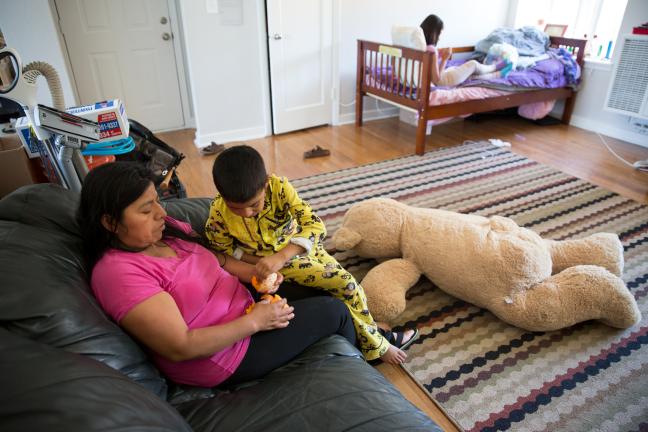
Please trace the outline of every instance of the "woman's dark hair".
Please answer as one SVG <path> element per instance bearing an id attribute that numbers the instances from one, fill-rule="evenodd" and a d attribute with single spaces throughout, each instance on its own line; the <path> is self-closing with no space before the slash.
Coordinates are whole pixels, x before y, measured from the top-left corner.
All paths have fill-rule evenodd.
<path id="1" fill-rule="evenodd" d="M 90 171 L 84 181 L 81 194 L 81 198 L 77 216 L 85 248 L 85 252 L 90 270 L 108 248 L 114 247 L 125 249 L 119 242 L 116 235 L 103 226 L 102 219 L 104 215 L 117 224 L 122 220 L 124 210 L 141 196 L 153 183 L 155 176 L 148 168 L 137 162 L 125 162 L 120 161 L 102 165 Z M 167 224 L 164 233 L 164 237 L 175 237 L 204 244 L 202 239 L 189 236 L 176 227 Z"/>
<path id="2" fill-rule="evenodd" d="M 432 14 L 427 16 L 420 25 L 424 33 L 427 45 L 432 45 L 436 46 L 438 42 L 440 34 L 444 27 L 443 22 L 438 16 Z"/>
<path id="3" fill-rule="evenodd" d="M 259 153 L 252 147 L 245 145 L 241 145 L 228 148 L 221 152 L 216 159 L 213 166 L 212 172 L 214 184 L 222 197 L 226 200 L 235 203 L 245 203 L 254 197 L 265 185 L 267 178 L 266 170 L 263 159 Z"/>

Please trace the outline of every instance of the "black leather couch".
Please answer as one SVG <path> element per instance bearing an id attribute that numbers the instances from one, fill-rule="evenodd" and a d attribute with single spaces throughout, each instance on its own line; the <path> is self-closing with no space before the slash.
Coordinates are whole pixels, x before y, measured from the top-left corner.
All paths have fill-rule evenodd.
<path id="1" fill-rule="evenodd" d="M 411 404 L 379 373 L 362 359 L 358 351 L 343 338 L 335 336 L 324 339 L 303 353 L 295 360 L 258 381 L 246 383 L 228 391 L 174 386 L 163 378 L 140 347 L 103 313 L 89 290 L 75 215 L 78 195 L 52 185 L 32 185 L 20 189 L 0 201 L 0 402 L 0 430 L 5 431 L 220 431 L 440 431 L 434 422 Z M 189 221 L 200 231 L 207 214 L 208 200 L 187 199 L 168 203 L 168 211 L 172 216 Z"/>

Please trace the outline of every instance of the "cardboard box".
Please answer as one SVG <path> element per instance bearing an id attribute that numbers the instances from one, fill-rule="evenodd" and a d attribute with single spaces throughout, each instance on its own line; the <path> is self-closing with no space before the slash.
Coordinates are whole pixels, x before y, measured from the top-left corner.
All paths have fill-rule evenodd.
<path id="1" fill-rule="evenodd" d="M 35 141 L 32 141 L 31 136 L 31 129 L 29 125 L 27 117 L 21 117 L 16 120 L 15 127 L 18 136 L 24 148 L 27 155 L 30 159 L 32 158 L 39 157 L 39 151 Z"/>
<path id="2" fill-rule="evenodd" d="M 34 183 L 31 174 L 29 167 L 29 161 L 26 155 L 20 140 L 17 135 L 0 136 L 0 199 L 22 186 Z"/>
<path id="3" fill-rule="evenodd" d="M 127 138 L 129 134 L 129 125 L 123 104 L 118 98 L 113 100 L 105 101 L 77 107 L 72 107 L 65 110 L 69 113 L 99 123 L 100 127 L 100 141 L 110 141 Z"/>

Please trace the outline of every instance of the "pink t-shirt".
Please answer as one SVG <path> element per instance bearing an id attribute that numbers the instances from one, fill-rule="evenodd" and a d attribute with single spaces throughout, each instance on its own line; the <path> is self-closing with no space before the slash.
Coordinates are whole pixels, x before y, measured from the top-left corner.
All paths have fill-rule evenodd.
<path id="1" fill-rule="evenodd" d="M 198 244 L 170 238 L 163 240 L 176 251 L 177 257 L 153 257 L 140 253 L 128 252 L 110 248 L 97 263 L 92 272 L 91 285 L 96 297 L 106 313 L 119 323 L 133 307 L 154 295 L 163 292 L 169 293 L 175 301 L 187 325 L 191 329 L 226 323 L 243 315 L 247 306 L 253 302 L 252 296 L 236 277 L 223 270 L 214 255 Z M 173 382 L 206 387 L 216 386 L 230 376 L 240 364 L 248 348 L 250 340 L 249 336 L 207 358 L 174 362 L 152 352 L 155 363 Z M 191 232 L 191 226 L 167 217 L 166 224 L 175 224 L 185 232 Z"/>

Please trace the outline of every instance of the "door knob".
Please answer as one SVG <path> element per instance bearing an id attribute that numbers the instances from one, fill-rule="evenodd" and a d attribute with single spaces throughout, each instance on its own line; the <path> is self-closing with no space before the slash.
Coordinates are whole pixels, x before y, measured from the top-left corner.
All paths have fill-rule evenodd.
<path id="1" fill-rule="evenodd" d="M 166 24 L 168 21 L 167 17 L 163 17 L 165 16 L 161 17 L 160 22 L 162 24 Z"/>
<path id="2" fill-rule="evenodd" d="M 168 41 L 171 37 L 171 35 L 167 32 L 166 32 L 162 34 L 162 39 L 166 41 Z"/>
<path id="3" fill-rule="evenodd" d="M 283 37 L 279 34 L 276 33 L 271 37 L 275 40 L 281 40 L 282 38 Z"/>

